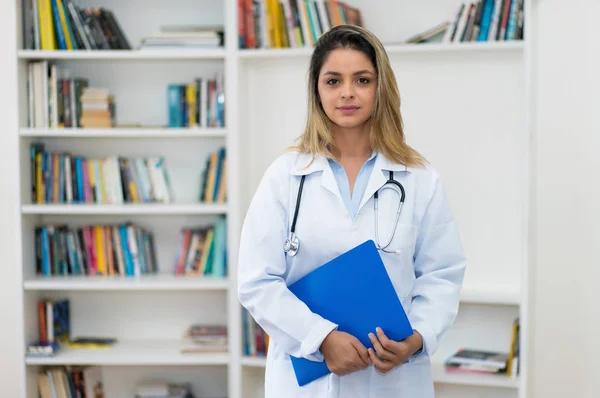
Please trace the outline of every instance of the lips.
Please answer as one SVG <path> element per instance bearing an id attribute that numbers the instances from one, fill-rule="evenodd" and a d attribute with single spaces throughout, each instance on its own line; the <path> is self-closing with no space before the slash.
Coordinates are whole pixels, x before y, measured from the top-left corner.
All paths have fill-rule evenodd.
<path id="1" fill-rule="evenodd" d="M 360 108 L 356 106 L 341 106 L 343 107 L 338 107 L 338 110 L 345 115 L 349 115 L 354 113 Z"/>

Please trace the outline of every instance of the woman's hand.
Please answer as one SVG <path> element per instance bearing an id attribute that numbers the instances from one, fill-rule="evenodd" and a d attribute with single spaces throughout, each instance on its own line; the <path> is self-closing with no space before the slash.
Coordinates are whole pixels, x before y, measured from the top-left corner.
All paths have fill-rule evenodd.
<path id="1" fill-rule="evenodd" d="M 367 348 L 355 337 L 347 333 L 334 330 L 324 339 L 320 349 L 324 357 L 326 363 L 330 371 L 337 375 L 344 375 L 369 366 L 370 362 Z"/>
<path id="2" fill-rule="evenodd" d="M 413 335 L 401 341 L 395 341 L 388 339 L 381 328 L 377 328 L 377 337 L 372 333 L 368 334 L 373 345 L 374 349 L 370 348 L 368 350 L 371 361 L 379 372 L 386 374 L 395 367 L 404 363 L 416 352 L 422 347 L 422 339 L 419 333 L 414 331 Z"/>

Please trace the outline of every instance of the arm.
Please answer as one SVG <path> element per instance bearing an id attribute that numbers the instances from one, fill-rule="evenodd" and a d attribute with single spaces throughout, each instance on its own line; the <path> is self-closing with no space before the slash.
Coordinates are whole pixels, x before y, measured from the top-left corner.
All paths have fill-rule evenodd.
<path id="1" fill-rule="evenodd" d="M 313 313 L 306 305 L 290 292 L 284 279 L 288 272 L 285 254 L 283 250 L 283 243 L 287 236 L 288 215 L 287 208 L 289 188 L 289 176 L 286 168 L 275 164 L 270 167 L 265 174 L 249 207 L 242 229 L 238 265 L 238 296 L 241 303 L 250 313 L 256 321 L 283 350 L 292 356 L 305 358 L 316 361 L 323 361 L 323 357 L 319 349 L 324 339 L 337 325 Z"/>
<path id="2" fill-rule="evenodd" d="M 414 261 L 416 281 L 412 293 L 413 297 L 412 304 L 408 317 L 415 331 L 419 333 L 423 342 L 422 348 L 412 357 L 411 361 L 423 355 L 431 357 L 437 349 L 441 338 L 455 320 L 458 310 L 460 295 L 460 289 L 462 285 L 466 263 L 456 224 L 454 220 L 441 182 L 438 175 L 434 174 L 431 198 L 422 220 L 421 230 L 416 244 Z"/>

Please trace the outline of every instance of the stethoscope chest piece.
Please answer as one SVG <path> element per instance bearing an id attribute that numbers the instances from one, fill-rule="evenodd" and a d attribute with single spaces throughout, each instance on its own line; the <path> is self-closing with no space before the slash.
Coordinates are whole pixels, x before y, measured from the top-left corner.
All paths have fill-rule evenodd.
<path id="1" fill-rule="evenodd" d="M 296 255 L 298 251 L 299 247 L 299 240 L 295 233 L 293 233 L 285 240 L 284 245 L 284 251 L 287 255 L 292 257 Z"/>

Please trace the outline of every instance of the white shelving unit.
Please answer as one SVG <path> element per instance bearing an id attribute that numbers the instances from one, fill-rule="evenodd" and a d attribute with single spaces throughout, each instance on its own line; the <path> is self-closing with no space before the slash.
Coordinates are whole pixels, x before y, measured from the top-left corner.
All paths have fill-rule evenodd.
<path id="1" fill-rule="evenodd" d="M 462 240 L 469 259 L 458 318 L 432 359 L 432 367 L 437 397 L 446 398 L 515 398 L 527 397 L 527 378 L 528 268 L 529 115 L 531 36 L 530 1 L 525 1 L 525 41 L 446 44 L 404 45 L 396 44 L 420 31 L 424 31 L 455 14 L 458 3 L 439 0 L 433 2 L 386 1 L 374 8 L 367 0 L 350 0 L 349 4 L 361 10 L 365 25 L 383 41 L 397 77 L 401 95 L 403 116 L 408 142 L 427 157 L 441 174 L 459 226 Z M 241 154 L 243 164 L 249 165 L 241 173 L 245 207 L 266 168 L 302 132 L 306 115 L 306 86 L 311 50 L 304 48 L 289 49 L 244 49 L 239 51 L 242 104 L 239 114 L 246 129 L 240 137 L 241 146 L 248 149 Z M 509 351 L 512 323 L 519 316 L 521 324 L 521 370 L 518 378 L 495 375 L 459 374 L 446 372 L 443 361 L 461 347 L 502 351 Z M 245 398 L 261 397 L 265 358 L 242 358 L 242 387 Z"/>
<path id="2" fill-rule="evenodd" d="M 20 303 L 24 332 L 20 346 L 37 338 L 36 301 L 41 298 L 69 297 L 73 305 L 72 330 L 80 334 L 93 333 L 117 336 L 120 342 L 108 350 L 66 350 L 51 358 L 22 358 L 22 398 L 37 398 L 37 372 L 44 365 L 102 365 L 108 397 L 130 397 L 137 381 L 161 375 L 192 382 L 200 398 L 248 398 L 261 396 L 265 361 L 261 358 L 243 358 L 241 310 L 236 293 L 236 263 L 238 236 L 245 209 L 266 167 L 301 131 L 306 113 L 306 78 L 311 49 L 237 49 L 237 1 L 185 0 L 148 3 L 142 0 L 81 0 L 81 6 L 103 6 L 113 10 L 132 45 L 164 24 L 224 24 L 227 42 L 223 50 L 190 51 L 42 51 L 18 50 L 10 59 L 18 64 L 20 128 L 6 133 L 18 135 L 20 160 L 14 171 L 21 177 L 21 212 L 15 227 L 21 251 L 16 266 L 22 268 L 22 299 Z M 364 24 L 383 40 L 398 78 L 403 102 L 402 107 L 408 141 L 442 172 L 469 260 L 459 316 L 434 357 L 432 366 L 438 397 L 526 398 L 528 263 L 529 69 L 531 26 L 530 12 L 525 13 L 525 42 L 406 45 L 393 44 L 453 16 L 459 1 L 435 0 L 436 4 L 389 0 L 375 8 L 366 0 L 351 0 L 347 2 L 362 10 Z M 89 79 L 92 85 L 108 87 L 115 96 L 119 115 L 125 123 L 136 120 L 152 125 L 166 122 L 166 84 L 224 71 L 226 91 L 226 127 L 222 129 L 117 128 L 113 129 L 30 129 L 26 122 L 27 63 L 36 60 L 54 61 Z M 42 141 L 54 150 L 76 151 L 88 156 L 162 154 L 172 168 L 178 201 L 173 204 L 117 205 L 36 205 L 30 203 L 29 143 Z M 155 232 L 161 274 L 134 278 L 55 277 L 45 278 L 35 276 L 34 227 L 40 223 L 63 222 L 75 225 L 131 220 Z M 218 215 L 227 216 L 229 277 L 225 280 L 173 276 L 170 272 L 176 248 L 176 232 L 184 225 L 209 224 Z M 521 375 L 517 378 L 446 373 L 441 363 L 460 346 L 507 351 L 513 318 L 521 318 Z M 197 180 L 207 153 L 223 145 L 227 148 L 229 201 L 225 206 L 194 203 Z M 230 346 L 227 354 L 192 355 L 179 353 L 179 335 L 191 322 L 228 323 Z M 24 2 L 18 1 L 15 17 L 19 28 L 14 38 L 22 49 L 21 12 Z M 533 2 L 525 0 L 525 10 L 530 10 Z"/>

